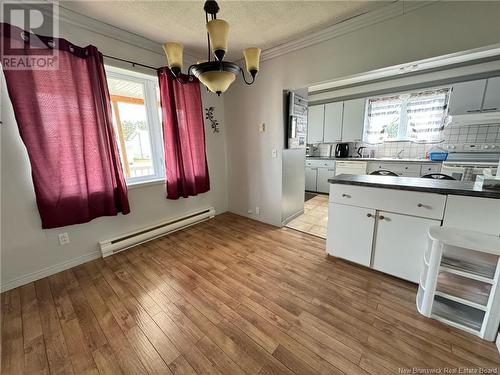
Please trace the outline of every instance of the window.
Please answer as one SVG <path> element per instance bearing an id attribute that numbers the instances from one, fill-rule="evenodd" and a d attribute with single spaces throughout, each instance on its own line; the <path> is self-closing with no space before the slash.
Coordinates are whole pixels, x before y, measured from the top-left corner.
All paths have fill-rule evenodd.
<path id="1" fill-rule="evenodd" d="M 158 82 L 156 77 L 146 75 L 115 68 L 106 67 L 107 79 L 112 107 L 115 133 L 126 180 L 128 185 L 138 183 L 161 179 L 164 175 L 163 148 L 161 123 L 159 112 Z"/>
<path id="2" fill-rule="evenodd" d="M 365 121 L 364 141 L 370 143 L 379 143 L 385 141 L 411 141 L 424 143 L 441 142 L 446 121 L 450 88 L 442 88 L 382 97 L 370 98 L 367 105 L 367 113 Z"/>

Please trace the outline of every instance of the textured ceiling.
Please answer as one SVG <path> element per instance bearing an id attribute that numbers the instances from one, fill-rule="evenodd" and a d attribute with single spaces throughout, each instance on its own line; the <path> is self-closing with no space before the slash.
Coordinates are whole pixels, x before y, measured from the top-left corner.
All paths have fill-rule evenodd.
<path id="1" fill-rule="evenodd" d="M 229 48 L 228 57 L 235 59 L 241 58 L 243 48 L 251 46 L 256 46 L 267 49 L 353 17 L 387 5 L 392 1 L 293 1 L 287 0 L 247 1 L 219 1 L 220 10 L 218 17 L 230 23 Z M 204 1 L 196 0 L 174 1 L 145 1 L 123 0 L 106 1 L 73 0 L 59 2 L 63 7 L 161 43 L 168 41 L 179 41 L 183 43 L 187 52 L 199 58 L 204 58 L 206 49 L 205 18 L 203 8 Z"/>

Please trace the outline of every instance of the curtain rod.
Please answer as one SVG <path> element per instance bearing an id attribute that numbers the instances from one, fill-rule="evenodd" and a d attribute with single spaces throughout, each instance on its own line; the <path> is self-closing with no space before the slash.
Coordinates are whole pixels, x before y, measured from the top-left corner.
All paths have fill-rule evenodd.
<path id="1" fill-rule="evenodd" d="M 132 64 L 132 66 L 139 66 L 150 69 L 157 71 L 159 68 L 154 67 L 147 65 L 124 59 L 111 56 L 103 54 L 104 57 L 120 61 Z"/>

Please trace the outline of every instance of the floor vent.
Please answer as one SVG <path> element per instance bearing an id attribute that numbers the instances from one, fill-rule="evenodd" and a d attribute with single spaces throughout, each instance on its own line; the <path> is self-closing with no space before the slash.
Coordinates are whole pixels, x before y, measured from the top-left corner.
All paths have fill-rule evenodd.
<path id="1" fill-rule="evenodd" d="M 208 208 L 208 209 L 194 213 L 159 224 L 122 235 L 122 236 L 99 242 L 101 251 L 103 258 L 137 245 L 157 238 L 187 227 L 215 217 L 215 212 L 214 208 Z"/>

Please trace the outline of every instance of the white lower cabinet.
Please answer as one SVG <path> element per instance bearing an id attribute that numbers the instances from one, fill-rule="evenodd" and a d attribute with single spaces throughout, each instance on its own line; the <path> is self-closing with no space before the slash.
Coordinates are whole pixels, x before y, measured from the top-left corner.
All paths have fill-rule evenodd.
<path id="1" fill-rule="evenodd" d="M 316 191 L 317 185 L 317 176 L 318 168 L 312 167 L 306 167 L 305 170 L 305 190 L 308 191 Z"/>
<path id="2" fill-rule="evenodd" d="M 420 268 L 428 240 L 428 233 L 429 227 L 435 225 L 439 226 L 442 221 L 425 218 L 398 214 L 381 211 L 377 211 L 377 228 L 374 246 L 373 247 L 373 268 L 382 272 L 410 281 L 417 283 L 419 282 Z"/>
<path id="3" fill-rule="evenodd" d="M 330 184 L 327 179 L 334 177 L 335 175 L 335 169 L 333 168 L 318 168 L 317 175 L 317 185 L 316 183 L 317 192 L 325 193 L 329 193 L 330 185 Z"/>
<path id="4" fill-rule="evenodd" d="M 472 230 L 497 236 L 500 236 L 500 199 L 460 196 L 450 196 L 447 201 L 445 214 L 443 222 L 443 226 Z"/>
<path id="5" fill-rule="evenodd" d="M 412 282 L 418 283 L 424 255 L 428 242 L 428 233 L 431 226 L 439 226 L 443 217 L 446 199 L 445 195 L 336 184 L 331 184 L 329 199 L 329 210 L 326 249 L 328 254 L 351 261 Z"/>
<path id="6" fill-rule="evenodd" d="M 327 252 L 331 255 L 345 259 L 366 266 L 370 266 L 371 258 L 371 251 L 375 218 L 375 210 L 364 208 L 333 203 L 329 203 L 329 213 L 327 243 Z"/>

